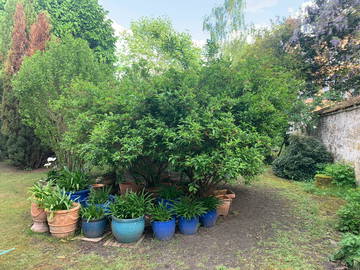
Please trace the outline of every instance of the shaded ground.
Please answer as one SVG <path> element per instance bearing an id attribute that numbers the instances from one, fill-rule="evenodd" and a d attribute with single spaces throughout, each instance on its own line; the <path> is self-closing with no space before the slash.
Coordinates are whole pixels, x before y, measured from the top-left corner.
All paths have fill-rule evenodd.
<path id="1" fill-rule="evenodd" d="M 43 171 L 31 172 L 18 171 L 0 163 L 0 200 L 2 204 L 0 211 L 0 249 L 17 248 L 13 252 L 0 257 L 0 269 L 166 269 L 214 269 L 218 270 L 235 269 L 334 269 L 333 265 L 328 262 L 328 256 L 335 251 L 338 237 L 334 229 L 334 214 L 343 201 L 331 196 L 316 196 L 305 192 L 301 185 L 280 179 L 268 173 L 262 176 L 260 181 L 249 187 L 240 185 L 232 188 L 237 196 L 233 203 L 229 217 L 220 217 L 215 227 L 208 229 L 200 228 L 199 233 L 193 236 L 176 235 L 171 241 L 163 242 L 152 239 L 151 232 L 147 232 L 146 238 L 136 250 L 129 250 L 70 240 L 60 241 L 45 235 L 35 235 L 30 230 L 29 203 L 26 199 L 26 190 L 32 183 L 43 175 Z"/>

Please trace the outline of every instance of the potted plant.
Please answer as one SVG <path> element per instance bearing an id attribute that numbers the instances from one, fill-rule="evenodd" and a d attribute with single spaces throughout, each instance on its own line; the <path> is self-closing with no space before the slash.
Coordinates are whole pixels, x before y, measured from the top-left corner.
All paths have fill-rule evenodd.
<path id="1" fill-rule="evenodd" d="M 123 195 L 128 192 L 135 192 L 135 193 L 139 191 L 140 189 L 140 185 L 134 182 L 130 182 L 123 179 L 121 179 L 119 185 L 120 190 L 120 194 Z"/>
<path id="2" fill-rule="evenodd" d="M 134 242 L 141 238 L 144 230 L 145 224 L 144 216 L 149 209 L 153 200 L 149 194 L 142 192 L 138 193 L 132 192 L 128 192 L 121 196 L 116 196 L 114 200 L 110 205 L 110 212 L 112 219 L 111 226 L 113 234 L 118 241 L 123 243 L 127 243 Z"/>
<path id="3" fill-rule="evenodd" d="M 190 197 L 183 197 L 174 203 L 174 209 L 175 213 L 179 216 L 179 229 L 181 233 L 188 235 L 195 234 L 197 231 L 199 224 L 199 217 L 206 212 L 206 209 L 201 202 L 201 201 L 194 199 Z"/>
<path id="4" fill-rule="evenodd" d="M 217 190 L 213 191 L 213 195 L 217 196 L 220 195 L 225 195 L 230 199 L 235 199 L 236 196 L 234 192 L 230 190 L 226 189 L 220 189 L 222 190 Z"/>
<path id="5" fill-rule="evenodd" d="M 81 209 L 82 225 L 82 230 L 85 237 L 92 238 L 96 238 L 102 236 L 104 233 L 106 225 L 106 221 L 104 209 L 96 206 L 97 205 L 89 205 L 88 207 L 84 208 Z"/>
<path id="6" fill-rule="evenodd" d="M 50 229 L 52 236 L 59 238 L 67 237 L 73 235 L 76 229 L 79 216 L 80 204 L 74 202 L 70 200 L 70 196 L 66 194 L 65 190 L 61 189 L 57 186 L 43 199 L 43 205 L 45 209 L 47 215 L 47 219 Z"/>
<path id="7" fill-rule="evenodd" d="M 98 207 L 102 208 L 105 212 L 105 213 L 109 211 L 109 206 L 111 202 L 112 196 L 110 195 L 111 187 L 107 187 L 109 188 L 93 189 L 91 189 L 90 192 L 89 196 L 85 202 L 84 204 L 86 208 L 87 207 L 90 205 L 95 205 Z"/>
<path id="8" fill-rule="evenodd" d="M 168 208 L 166 204 L 160 203 L 160 204 L 152 206 L 150 210 L 151 220 L 152 229 L 155 237 L 156 238 L 160 240 L 170 240 L 173 236 L 175 232 L 176 222 L 175 224 L 175 219 L 173 216 L 173 210 Z"/>
<path id="9" fill-rule="evenodd" d="M 233 200 L 226 195 L 218 195 L 216 196 L 219 200 L 220 199 L 221 202 L 217 209 L 217 214 L 223 216 L 227 216 L 229 212 L 232 201 Z"/>
<path id="10" fill-rule="evenodd" d="M 29 190 L 31 203 L 31 214 L 33 222 L 31 229 L 34 232 L 42 233 L 50 231 L 47 222 L 47 218 L 46 213 L 44 207 L 44 200 L 52 191 L 52 186 L 53 184 L 54 183 L 50 182 L 45 185 L 38 183 L 34 184 Z"/>
<path id="11" fill-rule="evenodd" d="M 163 203 L 165 205 L 169 208 L 172 208 L 174 204 L 174 202 L 184 195 L 183 191 L 179 189 L 175 186 L 162 186 L 160 190 L 159 191 L 159 197 L 158 201 L 159 203 Z"/>
<path id="12" fill-rule="evenodd" d="M 56 184 L 61 188 L 65 190 L 68 195 L 70 195 L 70 199 L 75 202 L 80 202 L 78 203 L 84 204 L 88 196 L 90 191 L 89 188 L 89 180 L 88 176 L 84 173 L 79 171 L 74 171 L 76 172 L 71 171 L 66 167 L 64 167 L 60 172 L 58 177 L 56 181 Z"/>
<path id="13" fill-rule="evenodd" d="M 214 226 L 216 222 L 218 216 L 217 212 L 217 208 L 221 205 L 221 202 L 219 198 L 213 196 L 209 196 L 209 197 L 202 198 L 201 201 L 206 210 L 206 213 L 202 214 L 199 219 L 200 219 L 200 222 L 203 226 L 208 228 Z"/>

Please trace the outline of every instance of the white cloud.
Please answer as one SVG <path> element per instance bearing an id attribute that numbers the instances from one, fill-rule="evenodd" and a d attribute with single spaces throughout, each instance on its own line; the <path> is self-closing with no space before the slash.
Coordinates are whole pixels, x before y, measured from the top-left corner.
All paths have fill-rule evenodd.
<path id="1" fill-rule="evenodd" d="M 199 48 L 203 48 L 206 44 L 206 40 L 194 40 L 192 41 L 195 46 Z"/>
<path id="2" fill-rule="evenodd" d="M 273 7 L 279 4 L 279 0 L 249 0 L 246 5 L 246 11 L 251 13 L 255 13 L 263 11 L 264 9 Z"/>
<path id="3" fill-rule="evenodd" d="M 299 9 L 290 8 L 288 9 L 290 16 L 290 17 L 295 18 L 303 18 L 305 16 L 306 12 L 306 8 L 312 6 L 316 5 L 315 4 L 313 0 L 310 0 L 303 3 L 302 4 Z"/>
<path id="4" fill-rule="evenodd" d="M 115 34 L 117 37 L 121 35 L 121 33 L 129 31 L 128 29 L 114 21 L 115 20 L 112 20 L 113 24 L 112 22 L 112 26 L 115 32 Z"/>

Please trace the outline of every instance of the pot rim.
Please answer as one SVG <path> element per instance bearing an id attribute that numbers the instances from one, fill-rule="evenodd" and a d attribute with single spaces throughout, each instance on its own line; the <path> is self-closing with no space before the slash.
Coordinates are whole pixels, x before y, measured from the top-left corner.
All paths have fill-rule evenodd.
<path id="1" fill-rule="evenodd" d="M 99 219 L 91 220 L 87 221 L 87 219 L 81 218 L 82 220 L 82 222 L 89 223 L 93 223 L 105 220 L 107 218 L 105 216 Z"/>
<path id="2" fill-rule="evenodd" d="M 175 221 L 175 218 L 173 218 L 167 221 L 151 221 L 151 223 L 171 223 Z"/>
<path id="3" fill-rule="evenodd" d="M 76 211 L 80 209 L 80 203 L 73 202 L 73 208 L 72 208 L 68 210 L 61 210 L 51 211 L 45 210 L 46 212 L 47 213 L 62 214 Z"/>
<path id="4" fill-rule="evenodd" d="M 140 217 L 132 219 L 121 219 L 114 217 L 116 216 L 111 215 L 113 221 L 115 221 L 121 223 L 130 223 L 139 221 L 144 220 L 144 215 Z"/>
<path id="5" fill-rule="evenodd" d="M 196 216 L 190 219 L 188 219 L 182 216 L 179 216 L 179 218 L 187 221 L 191 221 L 199 219 L 199 216 Z"/>

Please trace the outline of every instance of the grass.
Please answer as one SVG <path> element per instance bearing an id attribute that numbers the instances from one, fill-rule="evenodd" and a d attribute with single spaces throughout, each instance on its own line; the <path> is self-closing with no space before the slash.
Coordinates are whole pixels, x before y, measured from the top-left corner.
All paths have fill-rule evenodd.
<path id="1" fill-rule="evenodd" d="M 158 269 L 154 259 L 149 257 L 146 251 L 140 252 L 134 252 L 122 249 L 97 247 L 71 240 L 58 240 L 46 235 L 31 233 L 30 203 L 26 198 L 28 197 L 27 190 L 34 182 L 44 176 L 45 171 L 38 171 L 28 172 L 15 170 L 0 162 L 0 201 L 2 202 L 0 210 L 0 249 L 4 250 L 16 247 L 14 251 L 0 257 L 0 269 L 40 269 L 50 270 L 55 269 L 90 269 L 94 270 L 101 269 L 135 269 L 139 270 Z M 289 222 L 285 224 L 280 222 L 272 224 L 274 233 L 270 238 L 260 239 L 254 247 L 248 250 L 241 250 L 235 251 L 242 270 L 249 269 L 286 270 L 309 270 L 324 269 L 324 261 L 337 247 L 333 245 L 340 238 L 335 229 L 336 217 L 335 213 L 340 206 L 344 204 L 340 190 L 320 190 L 308 184 L 295 183 L 275 177 L 271 173 L 266 173 L 261 177 L 261 181 L 255 183 L 253 188 L 263 188 L 275 190 L 276 196 L 280 196 L 289 210 L 284 214 Z M 178 260 L 173 266 L 177 269 L 191 269 L 187 261 Z M 223 270 L 240 270 L 240 268 L 228 268 L 222 265 L 214 265 L 212 269 Z M 206 258 L 199 258 L 197 268 L 206 269 Z M 178 245 L 175 239 L 169 245 Z M 253 224 L 265 228 L 264 224 Z"/>

